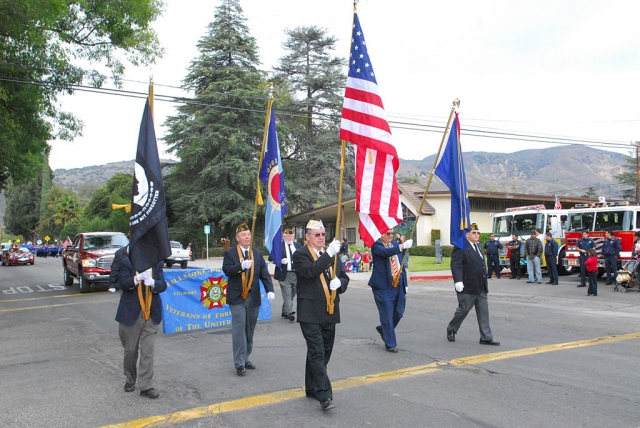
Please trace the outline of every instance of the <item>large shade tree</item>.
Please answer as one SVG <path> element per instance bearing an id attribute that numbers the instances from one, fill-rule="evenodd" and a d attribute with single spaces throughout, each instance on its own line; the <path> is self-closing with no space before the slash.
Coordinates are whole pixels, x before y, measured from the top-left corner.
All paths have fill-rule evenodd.
<path id="1" fill-rule="evenodd" d="M 73 86 L 85 83 L 95 86 L 103 85 L 108 72 L 118 85 L 124 73 L 124 64 L 128 62 L 134 65 L 151 63 L 161 51 L 156 35 L 149 25 L 161 13 L 162 1 L 157 0 L 0 0 L 0 130 L 0 190 L 7 184 L 9 177 L 16 183 L 36 176 L 41 170 L 49 150 L 48 141 L 54 138 L 71 139 L 81 130 L 81 122 L 71 115 L 59 110 L 56 97 L 64 93 L 73 93 Z"/>
<path id="2" fill-rule="evenodd" d="M 256 179 L 265 119 L 266 95 L 263 90 L 265 86 L 263 75 L 260 71 L 256 41 L 249 33 L 242 10 L 237 0 L 223 0 L 216 9 L 213 22 L 208 25 L 206 34 L 196 44 L 200 54 L 191 63 L 188 74 L 183 81 L 183 87 L 194 93 L 194 100 L 178 107 L 178 114 L 167 119 L 168 132 L 165 138 L 171 152 L 181 158 L 165 181 L 170 210 L 170 229 L 172 237 L 186 241 L 202 235 L 202 225 L 213 224 L 215 237 L 233 236 L 236 224 L 251 219 L 256 189 Z"/>

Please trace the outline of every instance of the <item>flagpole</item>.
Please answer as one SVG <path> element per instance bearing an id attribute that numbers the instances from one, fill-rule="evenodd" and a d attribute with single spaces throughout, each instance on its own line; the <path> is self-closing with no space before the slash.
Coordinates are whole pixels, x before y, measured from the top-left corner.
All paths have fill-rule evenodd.
<path id="1" fill-rule="evenodd" d="M 417 229 L 418 221 L 422 212 L 430 187 L 441 152 L 454 114 L 456 109 L 459 108 L 460 103 L 460 99 L 455 99 L 452 103 L 449 118 L 443 134 L 439 148 L 435 158 L 433 167 L 430 173 L 426 187 L 417 213 L 415 222 L 409 239 L 413 239 Z M 408 252 L 405 252 L 402 259 L 401 268 L 398 273 L 393 279 L 393 285 L 397 286 L 401 274 L 405 265 Z"/>
<path id="2" fill-rule="evenodd" d="M 344 169 L 346 153 L 346 142 L 343 138 L 341 141 L 341 152 L 340 175 L 338 191 L 338 200 L 335 230 L 339 237 L 341 223 L 342 201 L 342 192 L 344 176 Z M 331 313 L 333 312 L 333 307 L 337 293 L 336 290 L 331 290 L 331 299 L 330 303 Z M 352 24 L 352 29 L 355 21 L 355 15 L 357 8 L 358 0 L 354 0 Z M 335 279 L 337 270 L 337 266 L 339 259 L 335 256 L 334 260 L 333 279 Z"/>
<path id="3" fill-rule="evenodd" d="M 260 172 L 262 168 L 268 133 L 268 130 L 273 102 L 273 88 L 272 84 L 269 88 L 268 104 L 267 107 L 264 132 L 262 146 L 259 161 L 256 183 L 257 187 L 254 205 L 254 208 L 252 221 L 250 245 L 250 249 L 253 248 L 255 225 L 256 224 L 258 205 L 263 205 L 260 189 L 261 182 L 260 177 Z M 252 251 L 250 251 L 250 259 L 253 259 Z"/>

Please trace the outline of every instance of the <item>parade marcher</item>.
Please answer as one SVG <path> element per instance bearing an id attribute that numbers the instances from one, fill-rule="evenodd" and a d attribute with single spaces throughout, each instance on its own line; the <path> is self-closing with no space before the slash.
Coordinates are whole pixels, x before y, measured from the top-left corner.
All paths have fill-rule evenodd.
<path id="1" fill-rule="evenodd" d="M 582 237 L 577 243 L 577 247 L 579 252 L 580 272 L 580 284 L 576 287 L 586 287 L 587 275 L 587 270 L 585 264 L 584 264 L 588 257 L 588 253 L 590 249 L 594 249 L 596 245 L 593 239 L 589 238 L 589 235 L 587 231 L 582 231 Z"/>
<path id="2" fill-rule="evenodd" d="M 122 258 L 125 253 L 128 253 L 128 245 L 117 250 L 112 261 L 109 279 L 109 291 L 114 292 L 119 288 L 118 281 L 122 263 Z"/>
<path id="3" fill-rule="evenodd" d="M 551 231 L 546 231 L 546 242 L 544 250 L 548 274 L 549 274 L 549 280 L 546 284 L 558 285 L 558 271 L 557 267 L 558 247 L 558 243 L 553 239 Z"/>
<path id="4" fill-rule="evenodd" d="M 295 312 L 293 306 L 293 300 L 296 295 L 296 286 L 297 282 L 295 272 L 293 268 L 293 254 L 302 247 L 294 239 L 293 229 L 288 228 L 283 230 L 283 239 L 281 255 L 281 267 L 275 266 L 274 278 L 279 281 L 282 294 L 283 302 L 281 317 L 293 322 L 295 319 Z M 272 261 L 271 256 L 269 256 L 269 260 Z"/>
<path id="5" fill-rule="evenodd" d="M 618 265 L 617 258 L 621 251 L 621 245 L 619 239 L 614 238 L 611 230 L 607 230 L 605 233 L 605 239 L 602 246 L 601 253 L 604 256 L 605 266 L 607 277 L 606 285 L 610 285 L 616 282 Z"/>
<path id="6" fill-rule="evenodd" d="M 588 292 L 587 296 L 597 296 L 597 280 L 598 266 L 597 253 L 595 248 L 593 248 L 588 251 L 588 256 L 585 262 L 585 268 L 586 268 L 589 280 L 589 285 Z"/>
<path id="7" fill-rule="evenodd" d="M 496 278 L 500 280 L 501 274 L 501 269 L 499 261 L 499 254 L 503 247 L 501 243 L 495 240 L 495 235 L 492 233 L 489 238 L 489 241 L 485 242 L 484 247 L 485 252 L 487 256 L 487 277 L 489 280 L 492 276 L 492 273 L 495 272 Z"/>
<path id="8" fill-rule="evenodd" d="M 307 223 L 305 236 L 308 244 L 293 254 L 295 272 L 297 277 L 297 318 L 307 345 L 307 351 L 305 373 L 305 396 L 319 400 L 322 411 L 334 408 L 331 383 L 327 374 L 327 367 L 332 353 L 335 335 L 335 325 L 340 322 L 339 295 L 346 291 L 349 279 L 340 263 L 334 263 L 334 256 L 340 252 L 340 242 L 335 240 L 324 250 L 326 232 L 321 220 L 311 220 Z M 331 302 L 332 291 L 336 291 L 335 301 Z M 338 269 L 332 280 L 334 265 Z"/>
<path id="9" fill-rule="evenodd" d="M 158 398 L 159 394 L 153 386 L 154 344 L 162 317 L 162 301 L 159 294 L 165 291 L 167 287 L 164 277 L 162 262 L 144 272 L 136 273 L 129 256 L 128 246 L 118 250 L 122 252 L 120 262 L 118 278 L 118 284 L 122 292 L 115 319 L 119 324 L 119 336 L 124 349 L 124 372 L 126 379 L 124 387 L 125 392 L 133 392 L 137 381 L 141 390 L 140 395 L 149 398 Z M 149 307 L 148 300 L 151 299 L 149 313 L 143 311 L 142 305 Z M 151 292 L 146 292 L 149 287 Z"/>
<path id="10" fill-rule="evenodd" d="M 536 231 L 532 229 L 530 237 L 525 241 L 524 248 L 524 256 L 527 261 L 528 283 L 532 283 L 536 282 L 540 285 L 542 283 L 541 264 L 541 259 L 544 248 L 544 246 L 540 240 L 536 236 Z"/>
<path id="11" fill-rule="evenodd" d="M 507 247 L 510 253 L 509 259 L 510 261 L 511 279 L 521 279 L 520 256 L 521 242 L 518 238 L 518 235 L 514 233 L 512 236 L 512 240 L 507 243 Z"/>
<path id="12" fill-rule="evenodd" d="M 261 303 L 261 292 L 259 283 L 260 279 L 265 287 L 269 301 L 273 301 L 275 296 L 271 279 L 268 269 L 261 251 L 256 248 L 249 249 L 251 242 L 251 232 L 246 224 L 242 223 L 236 229 L 236 237 L 237 245 L 228 249 L 224 253 L 222 270 L 228 278 L 227 295 L 227 300 L 232 316 L 232 343 L 234 364 L 237 376 L 244 376 L 247 369 L 255 370 L 256 366 L 248 360 L 253 347 L 253 337 Z"/>
<path id="13" fill-rule="evenodd" d="M 452 319 L 447 328 L 447 340 L 455 343 L 455 337 L 463 321 L 473 306 L 475 308 L 480 334 L 480 344 L 498 346 L 501 342 L 494 341 L 492 332 L 489 323 L 488 296 L 488 285 L 485 262 L 483 254 L 478 243 L 480 235 L 477 225 L 473 223 L 470 230 L 466 233 L 465 248 L 454 247 L 451 257 L 451 268 L 457 299 L 459 304 Z"/>
<path id="14" fill-rule="evenodd" d="M 395 328 L 404 314 L 406 299 L 407 274 L 405 268 L 401 268 L 402 251 L 410 249 L 414 241 L 408 240 L 402 244 L 393 240 L 393 231 L 389 230 L 376 241 L 371 248 L 374 262 L 373 271 L 368 284 L 372 289 L 375 301 L 379 314 L 380 324 L 376 328 L 382 339 L 388 352 L 397 353 L 397 344 L 395 332 Z M 394 287 L 394 278 L 399 278 Z"/>

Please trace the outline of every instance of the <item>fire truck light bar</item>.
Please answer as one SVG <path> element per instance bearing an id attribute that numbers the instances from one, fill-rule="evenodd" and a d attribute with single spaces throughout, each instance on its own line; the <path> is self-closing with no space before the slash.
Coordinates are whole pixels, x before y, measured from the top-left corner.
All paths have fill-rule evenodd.
<path id="1" fill-rule="evenodd" d="M 518 211 L 527 210 L 537 210 L 546 209 L 546 206 L 543 204 L 539 204 L 535 205 L 515 207 L 506 208 L 506 212 Z"/>

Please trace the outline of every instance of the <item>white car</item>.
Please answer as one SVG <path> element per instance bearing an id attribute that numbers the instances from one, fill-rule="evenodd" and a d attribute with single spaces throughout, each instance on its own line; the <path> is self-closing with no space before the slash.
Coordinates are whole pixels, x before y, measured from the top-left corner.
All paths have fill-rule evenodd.
<path id="1" fill-rule="evenodd" d="M 191 258 L 191 251 L 184 249 L 180 243 L 176 241 L 171 241 L 171 247 L 172 253 L 165 261 L 166 267 L 171 268 L 175 264 L 180 264 L 181 269 L 187 269 L 188 262 Z"/>

